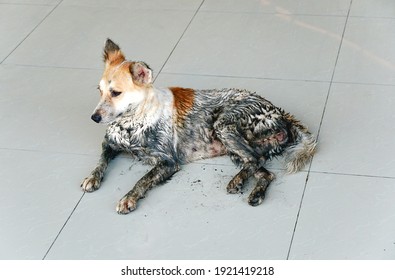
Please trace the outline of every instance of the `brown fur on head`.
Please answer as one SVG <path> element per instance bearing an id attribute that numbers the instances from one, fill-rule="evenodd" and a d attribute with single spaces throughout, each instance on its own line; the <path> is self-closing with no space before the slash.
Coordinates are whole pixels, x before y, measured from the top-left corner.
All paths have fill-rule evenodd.
<path id="1" fill-rule="evenodd" d="M 103 56 L 105 67 L 103 75 L 98 87 L 101 97 L 100 101 L 91 117 L 95 122 L 107 124 L 113 121 L 119 116 L 123 114 L 132 104 L 136 105 L 143 101 L 147 91 L 150 87 L 152 83 L 152 71 L 145 62 L 127 61 L 119 46 L 109 39 L 107 39 L 104 49 Z"/>

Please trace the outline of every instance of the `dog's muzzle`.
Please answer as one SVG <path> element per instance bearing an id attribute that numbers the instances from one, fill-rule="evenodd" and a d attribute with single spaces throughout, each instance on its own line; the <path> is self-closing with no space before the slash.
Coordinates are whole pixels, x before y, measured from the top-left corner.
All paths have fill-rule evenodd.
<path id="1" fill-rule="evenodd" d="M 97 113 L 94 113 L 91 117 L 91 119 L 97 123 L 100 123 L 102 119 L 101 115 Z"/>

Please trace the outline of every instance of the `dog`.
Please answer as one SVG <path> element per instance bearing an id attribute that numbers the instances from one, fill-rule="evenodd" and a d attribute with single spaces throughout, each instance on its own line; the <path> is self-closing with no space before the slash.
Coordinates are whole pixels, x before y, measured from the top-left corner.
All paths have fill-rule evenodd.
<path id="1" fill-rule="evenodd" d="M 147 164 L 153 165 L 152 169 L 136 183 L 134 187 L 119 202 L 115 210 L 120 214 L 126 214 L 136 209 L 138 201 L 146 196 L 148 190 L 164 182 L 180 169 L 182 165 L 196 160 L 215 157 L 227 154 L 241 169 L 227 185 L 227 192 L 232 194 L 241 192 L 245 182 L 254 175 L 256 183 L 248 198 L 248 203 L 253 206 L 261 204 L 269 185 L 275 176 L 264 167 L 266 162 L 274 157 L 284 155 L 287 172 L 292 173 L 300 170 L 313 156 L 316 150 L 317 141 L 304 125 L 292 115 L 277 107 L 259 95 L 245 90 L 234 89 L 208 90 L 197 90 L 179 87 L 157 88 L 153 85 L 153 76 L 151 68 L 144 62 L 126 60 L 119 46 L 107 38 L 103 55 L 105 66 L 104 72 L 99 84 L 100 100 L 91 117 L 97 123 L 108 125 L 102 145 L 102 152 L 98 164 L 88 177 L 83 180 L 81 187 L 84 192 L 92 192 L 99 188 L 109 162 L 122 152 L 128 153 Z"/>

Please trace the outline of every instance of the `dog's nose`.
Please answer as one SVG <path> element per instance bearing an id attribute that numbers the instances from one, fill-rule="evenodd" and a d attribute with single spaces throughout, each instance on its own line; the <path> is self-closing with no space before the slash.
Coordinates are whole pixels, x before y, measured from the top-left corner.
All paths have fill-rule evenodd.
<path id="1" fill-rule="evenodd" d="M 97 113 L 96 113 L 92 115 L 91 118 L 91 119 L 97 123 L 101 123 L 100 122 L 102 119 L 101 115 Z"/>

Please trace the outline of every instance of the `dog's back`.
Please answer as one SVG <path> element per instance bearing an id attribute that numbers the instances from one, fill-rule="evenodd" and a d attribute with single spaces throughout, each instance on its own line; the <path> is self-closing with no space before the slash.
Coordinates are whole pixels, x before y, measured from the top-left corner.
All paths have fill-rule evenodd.
<path id="1" fill-rule="evenodd" d="M 275 156 L 286 155 L 286 165 L 288 172 L 292 173 L 299 170 L 310 160 L 314 153 L 316 144 L 315 139 L 299 121 L 257 94 L 243 90 L 233 89 L 211 90 L 197 90 L 177 88 L 169 88 L 173 93 L 178 94 L 182 91 L 185 95 L 189 95 L 188 101 L 192 106 L 185 112 L 186 105 L 181 105 L 184 111 L 183 119 L 176 122 L 175 136 L 177 144 L 177 153 L 181 162 L 189 162 L 198 159 L 213 157 L 225 154 L 229 152 L 223 142 L 228 140 L 220 138 L 226 137 L 220 132 L 223 127 L 233 130 L 231 137 L 239 136 L 240 148 L 249 152 L 257 162 L 263 163 Z M 233 160 L 239 164 L 249 159 L 243 159 L 231 154 Z"/>

